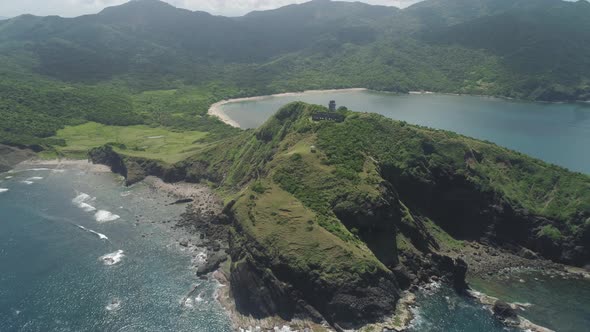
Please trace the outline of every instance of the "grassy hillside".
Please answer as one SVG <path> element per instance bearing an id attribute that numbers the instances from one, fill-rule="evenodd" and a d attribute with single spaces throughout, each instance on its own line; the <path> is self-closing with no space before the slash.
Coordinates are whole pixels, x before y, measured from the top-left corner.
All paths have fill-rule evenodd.
<path id="1" fill-rule="evenodd" d="M 149 127 L 144 125 L 128 126 L 124 127 L 103 125 L 93 122 L 89 122 L 84 124 L 65 128 L 58 131 L 55 139 L 65 141 L 65 146 L 56 148 L 55 152 L 60 156 L 73 159 L 78 158 L 85 159 L 89 150 L 107 144 L 111 144 L 117 152 L 130 156 L 163 161 L 167 163 L 174 163 L 183 160 L 192 155 L 197 151 L 205 146 L 204 139 L 208 133 L 195 131 L 188 131 L 176 132 L 160 127 Z"/>
<path id="2" fill-rule="evenodd" d="M 326 108 L 302 103 L 292 103 L 282 108 L 259 129 L 246 132 L 204 149 L 194 156 L 176 165 L 176 172 L 191 181 L 206 181 L 215 185 L 228 203 L 227 211 L 233 217 L 232 248 L 232 285 L 236 285 L 243 308 L 266 308 L 254 316 L 280 314 L 290 319 L 299 306 L 286 300 L 293 297 L 309 304 L 332 322 L 340 324 L 361 323 L 386 315 L 407 277 L 400 269 L 419 276 L 442 275 L 455 268 L 448 259 L 437 255 L 452 252 L 463 247 L 464 240 L 482 240 L 500 245 L 529 248 L 548 258 L 575 265 L 584 265 L 590 261 L 590 177 L 565 170 L 495 145 L 447 132 L 418 127 L 372 114 L 341 111 L 346 118 L 344 122 L 312 121 L 311 115 Z M 431 261 L 428 274 L 416 262 Z M 260 283 L 270 288 L 264 291 L 247 285 Z"/>
<path id="3" fill-rule="evenodd" d="M 237 189 L 250 182 L 250 189 L 264 192 L 264 188 L 278 186 L 295 197 L 316 214 L 318 223 L 346 241 L 353 241 L 355 237 L 338 222 L 338 212 L 368 204 L 376 204 L 383 196 L 383 180 L 394 186 L 404 205 L 427 214 L 435 221 L 451 222 L 443 212 L 451 214 L 461 208 L 464 216 L 490 202 L 509 206 L 512 210 L 545 217 L 568 238 L 588 226 L 586 218 L 590 215 L 590 202 L 584 198 L 590 196 L 590 178 L 501 147 L 445 131 L 427 129 L 388 119 L 380 115 L 346 112 L 347 119 L 343 123 L 313 122 L 309 118 L 311 113 L 325 108 L 295 102 L 284 108 L 254 133 L 247 133 L 223 143 L 226 149 L 221 150 L 214 148 L 184 162 L 189 166 L 206 164 L 213 179 L 221 179 L 224 187 Z M 467 199 L 477 205 L 463 207 Z M 457 236 L 468 237 L 474 235 L 457 233 Z"/>

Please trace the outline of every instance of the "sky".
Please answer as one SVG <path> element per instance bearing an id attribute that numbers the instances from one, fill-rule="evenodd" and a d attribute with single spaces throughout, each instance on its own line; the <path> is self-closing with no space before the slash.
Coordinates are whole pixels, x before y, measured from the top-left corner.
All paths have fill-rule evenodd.
<path id="1" fill-rule="evenodd" d="M 27 13 L 41 16 L 52 15 L 57 15 L 65 17 L 72 17 L 87 14 L 97 13 L 104 8 L 109 6 L 118 5 L 126 2 L 129 0 L 0 0 L 0 17 L 12 17 Z M 288 4 L 305 2 L 308 0 L 163 0 L 177 7 L 192 10 L 200 10 L 209 12 L 215 14 L 229 16 L 237 16 L 242 15 L 254 10 L 263 10 L 277 8 Z M 421 0 L 362 0 L 367 3 L 400 7 L 405 7 Z"/>

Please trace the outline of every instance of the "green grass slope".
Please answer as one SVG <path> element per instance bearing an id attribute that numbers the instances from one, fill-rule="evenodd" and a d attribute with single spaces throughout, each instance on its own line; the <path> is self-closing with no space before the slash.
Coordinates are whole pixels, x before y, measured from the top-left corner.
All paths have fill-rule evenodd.
<path id="1" fill-rule="evenodd" d="M 333 321 L 346 323 L 350 302 L 332 303 L 330 299 L 340 299 L 354 289 L 380 278 L 396 285 L 404 285 L 404 277 L 396 274 L 399 268 L 415 269 L 415 256 L 450 252 L 463 246 L 463 240 L 483 240 L 500 245 L 529 248 L 548 258 L 573 265 L 584 265 L 590 261 L 590 177 L 563 169 L 498 146 L 449 132 L 414 126 L 374 114 L 339 111 L 347 118 L 342 123 L 310 120 L 313 112 L 326 111 L 325 107 L 293 102 L 284 107 L 256 131 L 250 130 L 204 150 L 178 165 L 190 181 L 211 181 L 227 201 L 235 222 L 233 268 L 236 275 L 242 275 L 248 267 L 265 275 L 265 283 L 287 283 L 299 291 L 299 296 Z M 361 303 L 379 303 L 375 316 L 368 315 L 363 306 L 356 308 L 355 320 L 363 323 L 387 312 L 387 305 L 376 300 L 367 292 Z M 325 293 L 326 301 L 314 300 L 314 294 Z"/>

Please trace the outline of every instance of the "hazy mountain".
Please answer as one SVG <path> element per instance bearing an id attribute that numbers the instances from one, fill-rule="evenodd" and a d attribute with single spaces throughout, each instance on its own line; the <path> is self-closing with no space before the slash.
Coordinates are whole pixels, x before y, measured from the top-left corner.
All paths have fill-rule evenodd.
<path id="1" fill-rule="evenodd" d="M 82 119 L 101 119 L 110 124 L 125 124 L 142 122 L 129 99 L 129 94 L 150 90 L 166 90 L 189 86 L 205 91 L 211 99 L 320 88 L 364 87 L 399 92 L 415 90 L 507 96 L 517 98 L 554 101 L 590 99 L 590 5 L 587 1 L 567 2 L 559 0 L 428 0 L 404 9 L 355 3 L 321 0 L 231 18 L 179 9 L 158 0 L 142 0 L 108 8 L 97 14 L 74 18 L 22 16 L 0 22 L 0 115 L 28 126 L 19 131 L 12 131 L 10 142 L 22 142 L 18 135 L 26 133 L 28 138 L 49 136 L 64 123 L 63 116 L 75 121 Z M 201 113 L 210 100 L 199 101 Z M 7 123 L 7 131 L 15 125 Z M 46 117 L 35 116 L 41 111 Z"/>

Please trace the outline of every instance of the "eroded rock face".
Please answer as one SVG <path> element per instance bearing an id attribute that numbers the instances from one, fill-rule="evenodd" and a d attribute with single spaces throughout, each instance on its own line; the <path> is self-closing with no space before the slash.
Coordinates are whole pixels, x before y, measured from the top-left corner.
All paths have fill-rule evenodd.
<path id="1" fill-rule="evenodd" d="M 378 271 L 339 281 L 329 281 L 320 277 L 316 271 L 303 271 L 294 266 L 270 259 L 261 245 L 241 232 L 238 228 L 230 237 L 230 254 L 233 262 L 230 275 L 231 289 L 238 309 L 244 314 L 260 318 L 277 315 L 286 320 L 297 318 L 310 318 L 318 323 L 324 320 L 335 326 L 347 329 L 378 321 L 384 317 L 393 314 L 397 302 L 400 297 L 400 289 L 393 273 Z"/>
<path id="2" fill-rule="evenodd" d="M 383 179 L 389 180 L 399 194 L 401 200 L 413 210 L 417 211 L 434 221 L 453 237 L 464 240 L 489 242 L 501 246 L 508 244 L 517 244 L 519 249 L 525 247 L 535 252 L 523 252 L 531 258 L 537 253 L 547 259 L 571 265 L 582 266 L 590 262 L 590 223 L 588 223 L 588 232 L 578 232 L 578 236 L 566 236 L 565 222 L 532 214 L 528 211 L 506 201 L 494 193 L 483 190 L 472 183 L 463 175 L 455 174 L 449 170 L 431 169 L 430 181 L 426 182 L 393 167 L 385 165 L 382 172 Z M 564 236 L 558 239 L 542 235 L 538 232 L 545 226 L 551 226 L 564 231 Z M 584 220 L 590 216 L 580 215 L 578 220 Z"/>
<path id="3" fill-rule="evenodd" d="M 12 167 L 21 162 L 34 157 L 36 155 L 30 150 L 20 149 L 13 147 L 0 144 L 0 173 L 5 172 L 11 169 Z"/>

